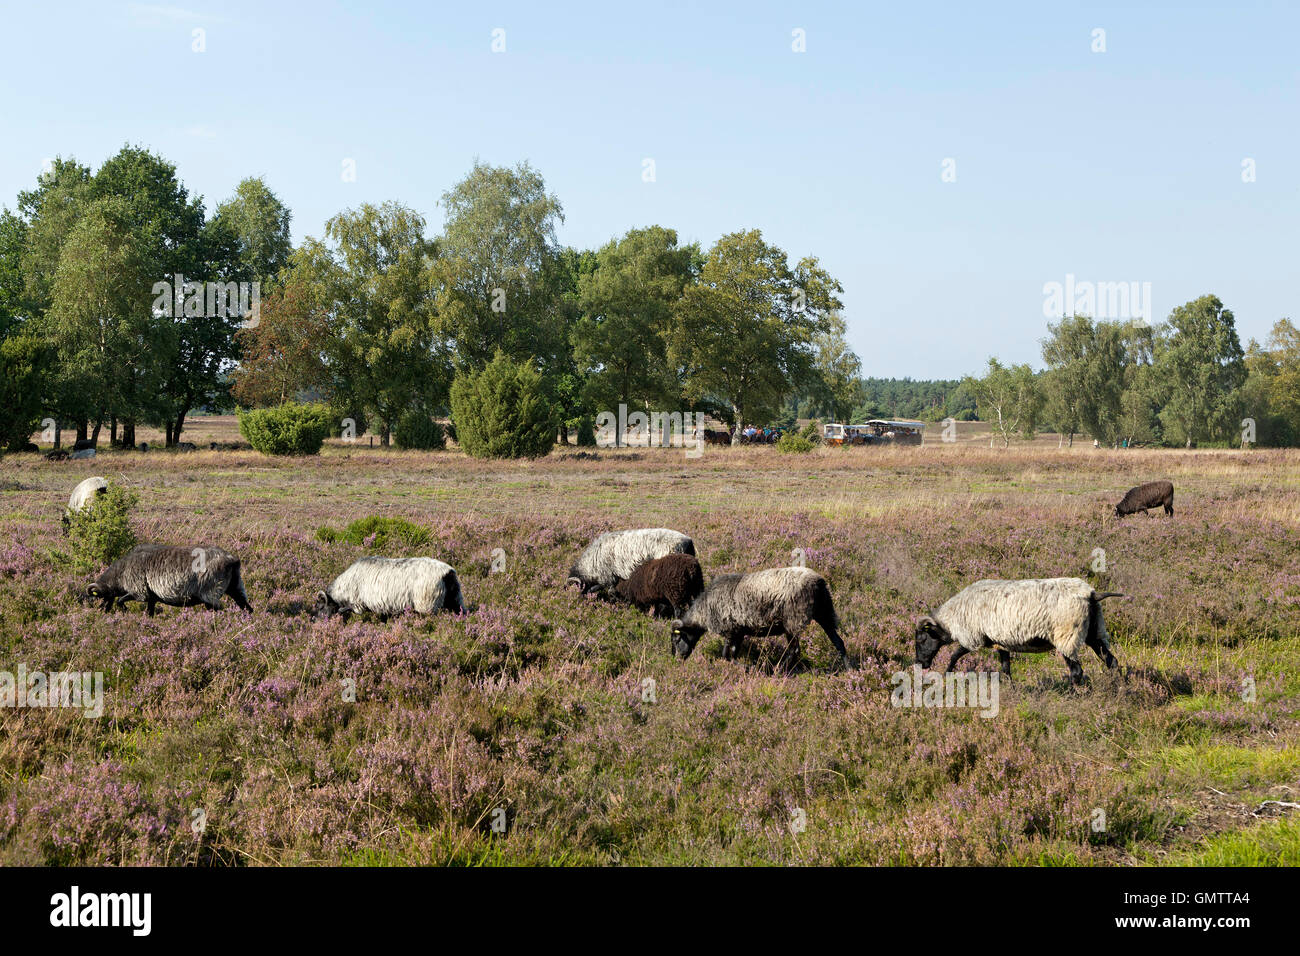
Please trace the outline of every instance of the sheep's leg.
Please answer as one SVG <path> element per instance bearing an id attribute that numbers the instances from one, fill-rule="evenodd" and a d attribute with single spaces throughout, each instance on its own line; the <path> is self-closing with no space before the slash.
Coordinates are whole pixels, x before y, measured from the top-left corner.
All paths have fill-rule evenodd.
<path id="1" fill-rule="evenodd" d="M 1174 512 L 1173 509 L 1172 502 L 1169 502 L 1164 505 L 1164 511 L 1167 516 L 1172 516 Z"/>
<path id="2" fill-rule="evenodd" d="M 781 662 L 784 666 L 784 669 L 788 672 L 793 670 L 800 656 L 800 644 L 798 635 L 787 635 L 787 647 L 785 652 L 782 656 Z"/>
<path id="3" fill-rule="evenodd" d="M 1082 683 L 1083 673 L 1081 666 L 1078 661 L 1072 658 L 1064 658 L 1069 670 L 1070 678 L 1070 682 L 1073 687 L 1077 687 Z"/>
<path id="4" fill-rule="evenodd" d="M 152 592 L 148 592 L 145 599 L 146 609 L 147 616 L 151 617 L 155 615 L 156 604 L 158 599 Z"/>
<path id="5" fill-rule="evenodd" d="M 739 646 L 743 639 L 743 635 L 738 633 L 730 633 L 724 636 L 723 660 L 734 660 L 736 656 Z"/>
<path id="6" fill-rule="evenodd" d="M 1007 678 L 1011 678 L 1011 653 L 1005 649 L 999 648 L 997 652 L 1000 664 L 1001 671 Z"/>
<path id="7" fill-rule="evenodd" d="M 969 649 L 959 644 L 951 655 L 944 669 L 944 674 L 951 670 L 956 662 L 969 653 Z"/>

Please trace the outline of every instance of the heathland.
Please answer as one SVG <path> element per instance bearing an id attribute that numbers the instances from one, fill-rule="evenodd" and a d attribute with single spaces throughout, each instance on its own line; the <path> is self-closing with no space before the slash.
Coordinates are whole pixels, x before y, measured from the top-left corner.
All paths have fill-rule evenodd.
<path id="1" fill-rule="evenodd" d="M 453 451 L 421 453 L 329 442 L 318 458 L 274 460 L 250 451 L 104 452 L 91 461 L 48 462 L 32 454 L 0 459 L 0 670 L 102 671 L 104 716 L 59 709 L 0 709 L 0 864 L 692 863 L 1037 864 L 1300 863 L 1300 828 L 1280 805 L 1300 800 L 1300 451 L 1111 450 L 1043 441 L 1005 449 L 927 441 L 921 448 L 824 449 L 787 456 L 770 447 L 710 448 L 698 459 L 673 449 L 560 450 L 532 462 L 482 462 Z M 757 641 L 747 657 L 726 663 L 713 636 L 684 664 L 671 657 L 666 621 L 564 590 L 568 565 L 597 532 L 641 526 L 670 526 L 693 536 L 707 577 L 804 561 L 830 581 L 854 669 L 840 673 L 814 624 L 795 668 L 776 666 L 782 642 Z M 1082 576 L 1127 596 L 1105 604 L 1120 675 L 1085 657 L 1086 688 L 1074 692 L 1056 655 L 1018 656 L 992 719 L 968 708 L 893 708 L 892 676 L 912 665 L 914 620 L 978 577 Z M 140 540 L 217 544 L 239 555 L 254 612 L 163 609 L 151 620 L 135 605 L 108 615 L 79 599 L 87 579 L 68 567 L 59 519 L 73 485 L 91 474 L 119 480 L 141 496 L 134 523 Z M 314 622 L 307 612 L 317 591 L 361 554 L 433 554 L 457 567 L 471 611 L 465 616 Z M 1112 506 L 1132 484 L 1164 476 L 1176 484 L 1175 516 L 1113 518 Z M 354 543 L 326 532 L 375 515 L 405 520 L 404 532 Z M 233 438 L 229 422 L 195 421 L 186 439 Z M 968 655 L 958 669 L 995 670 L 993 653 Z"/>

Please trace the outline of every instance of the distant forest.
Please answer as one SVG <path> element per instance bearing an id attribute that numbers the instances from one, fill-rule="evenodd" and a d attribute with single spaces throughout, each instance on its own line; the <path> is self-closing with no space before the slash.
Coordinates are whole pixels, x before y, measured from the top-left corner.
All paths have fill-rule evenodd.
<path id="1" fill-rule="evenodd" d="M 910 378 L 860 378 L 858 382 L 851 417 L 853 423 L 879 418 L 913 419 L 936 422 L 949 417 L 962 421 L 976 420 L 977 399 L 967 383 L 960 380 L 914 380 Z M 824 403 L 812 397 L 803 397 L 788 403 L 783 413 L 786 419 L 830 417 Z"/>

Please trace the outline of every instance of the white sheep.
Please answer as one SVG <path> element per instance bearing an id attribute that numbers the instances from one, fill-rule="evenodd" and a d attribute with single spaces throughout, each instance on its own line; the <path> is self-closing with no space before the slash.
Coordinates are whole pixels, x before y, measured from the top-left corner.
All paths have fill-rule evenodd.
<path id="1" fill-rule="evenodd" d="M 68 513 L 74 513 L 81 510 L 94 496 L 105 493 L 109 483 L 104 477 L 94 476 L 81 481 L 74 489 L 70 497 L 68 505 Z"/>
<path id="2" fill-rule="evenodd" d="M 580 556 L 570 570 L 566 585 L 578 584 L 584 592 L 612 589 L 619 581 L 627 580 L 636 568 L 645 562 L 674 553 L 696 554 L 692 539 L 683 533 L 665 528 L 651 528 L 609 532 L 597 536 Z"/>
<path id="3" fill-rule="evenodd" d="M 673 653 L 683 659 L 688 657 L 703 634 L 710 630 L 724 638 L 724 659 L 733 659 L 740 644 L 748 636 L 787 635 L 789 644 L 786 657 L 792 661 L 797 653 L 800 633 L 812 620 L 820 625 L 838 653 L 841 664 L 848 664 L 846 648 L 838 634 L 838 622 L 828 584 L 822 576 L 805 567 L 787 567 L 742 574 L 728 574 L 714 578 L 681 618 L 674 620 L 671 626 L 671 640 Z"/>
<path id="4" fill-rule="evenodd" d="M 95 475 L 84 480 L 75 487 L 70 497 L 67 509 L 61 517 L 62 530 L 65 535 L 69 532 L 72 516 L 81 510 L 94 498 L 105 493 L 108 486 L 107 479 Z"/>
<path id="5" fill-rule="evenodd" d="M 369 611 L 385 619 L 392 615 L 408 611 L 424 614 L 442 610 L 464 612 L 461 590 L 455 570 L 444 562 L 430 557 L 388 558 L 371 556 L 359 559 L 335 579 L 327 589 L 319 592 L 313 614 L 319 621 L 340 612 L 345 616 L 355 612 Z"/>
<path id="6" fill-rule="evenodd" d="M 1105 598 L 1123 596 L 1118 592 L 1096 592 L 1088 582 L 1077 578 L 1010 580 L 979 580 L 945 602 L 933 615 L 920 618 L 915 629 L 916 663 L 928 668 L 942 645 L 958 643 L 945 670 L 970 651 L 995 646 L 1003 673 L 1010 677 L 1010 652 L 1060 652 L 1069 669 L 1071 683 L 1077 685 L 1083 676 L 1078 654 L 1086 644 L 1112 669 L 1119 666 L 1111 651 L 1100 603 Z"/>

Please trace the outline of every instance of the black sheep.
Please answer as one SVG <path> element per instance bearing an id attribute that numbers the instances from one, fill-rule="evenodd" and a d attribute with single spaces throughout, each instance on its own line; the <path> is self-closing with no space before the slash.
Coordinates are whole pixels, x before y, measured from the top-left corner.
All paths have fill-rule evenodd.
<path id="1" fill-rule="evenodd" d="M 1140 485 L 1128 491 L 1115 508 L 1115 516 L 1120 517 L 1140 511 L 1146 514 L 1150 508 L 1162 507 L 1167 515 L 1173 516 L 1173 483 L 1168 480 L 1157 480 Z"/>
<path id="2" fill-rule="evenodd" d="M 687 554 L 675 553 L 642 563 L 632 573 L 628 579 L 619 581 L 615 587 L 615 593 L 621 599 L 635 605 L 642 610 L 648 609 L 657 612 L 668 609 L 675 618 L 705 590 L 702 572 L 696 557 Z"/>

